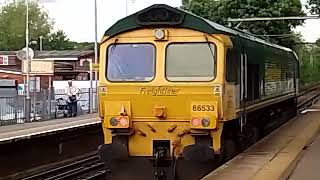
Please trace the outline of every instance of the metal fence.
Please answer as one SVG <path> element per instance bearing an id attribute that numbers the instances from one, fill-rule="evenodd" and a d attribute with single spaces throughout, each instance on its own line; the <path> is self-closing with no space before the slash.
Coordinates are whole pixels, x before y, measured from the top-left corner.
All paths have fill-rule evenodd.
<path id="1" fill-rule="evenodd" d="M 53 89 L 50 98 L 49 94 L 49 90 L 45 89 L 37 92 L 31 92 L 31 105 L 30 122 L 38 121 L 42 121 L 60 118 L 64 118 L 65 117 L 62 111 L 58 109 L 58 103 L 57 99 L 61 98 L 66 101 L 65 89 Z M 11 97 L 0 97 L 0 126 L 10 125 L 14 124 L 25 123 L 25 95 L 20 92 L 17 96 Z M 90 93 L 88 88 L 80 89 L 78 104 L 78 115 L 81 115 L 89 113 L 91 99 L 89 93 Z M 93 89 L 92 109 L 95 113 L 97 110 L 97 102 L 96 89 Z"/>

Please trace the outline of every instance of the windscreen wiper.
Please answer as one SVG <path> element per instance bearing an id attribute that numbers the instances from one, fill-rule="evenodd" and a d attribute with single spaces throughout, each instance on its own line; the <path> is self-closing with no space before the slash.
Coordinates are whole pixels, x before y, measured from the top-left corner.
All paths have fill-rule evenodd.
<path id="1" fill-rule="evenodd" d="M 213 53 L 213 51 L 207 36 L 205 35 L 204 35 L 207 43 L 210 50 L 211 56 L 212 54 L 212 58 L 215 59 L 215 57 Z"/>
<path id="2" fill-rule="evenodd" d="M 114 54 L 113 53 L 117 45 L 118 39 L 115 39 L 115 40 L 112 47 L 110 51 L 110 54 Z"/>

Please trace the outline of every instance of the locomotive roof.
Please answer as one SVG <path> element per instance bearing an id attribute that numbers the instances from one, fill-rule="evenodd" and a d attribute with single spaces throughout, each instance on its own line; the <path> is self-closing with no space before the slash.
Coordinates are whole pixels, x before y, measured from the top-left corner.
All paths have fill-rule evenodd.
<path id="1" fill-rule="evenodd" d="M 208 20 L 189 12 L 163 4 L 156 4 L 151 6 L 133 14 L 122 19 L 118 21 L 105 32 L 104 36 L 113 36 L 120 33 L 131 30 L 140 28 L 151 27 L 172 26 L 192 29 L 196 30 L 210 34 L 223 34 L 233 36 L 239 36 L 243 39 L 246 39 L 252 42 L 265 44 L 275 48 L 280 49 L 291 52 L 292 50 L 288 48 L 271 43 L 259 38 L 253 36 L 248 33 L 244 32 L 234 29 L 226 27 Z"/>

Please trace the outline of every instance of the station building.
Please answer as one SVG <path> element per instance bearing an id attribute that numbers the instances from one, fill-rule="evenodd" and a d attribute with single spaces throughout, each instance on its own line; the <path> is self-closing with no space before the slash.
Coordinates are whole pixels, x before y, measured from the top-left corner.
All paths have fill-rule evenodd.
<path id="1" fill-rule="evenodd" d="M 64 51 L 35 51 L 34 59 L 41 59 L 50 61 L 54 61 L 54 75 L 52 76 L 52 80 L 67 80 L 71 79 L 78 80 L 90 80 L 90 61 L 94 60 L 94 50 L 87 50 L 83 51 L 77 50 L 66 50 Z M 22 66 L 23 62 L 17 57 L 17 51 L 0 51 L 0 79 L 17 79 L 19 84 L 23 84 L 24 80 L 24 76 L 22 72 Z M 38 76 L 37 78 L 40 80 L 41 88 L 48 88 L 48 76 Z M 93 76 L 94 79 L 94 73 Z"/>

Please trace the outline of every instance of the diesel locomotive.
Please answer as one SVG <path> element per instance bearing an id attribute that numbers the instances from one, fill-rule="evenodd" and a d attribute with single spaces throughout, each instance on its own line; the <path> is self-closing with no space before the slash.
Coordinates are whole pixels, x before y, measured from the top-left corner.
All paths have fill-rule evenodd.
<path id="1" fill-rule="evenodd" d="M 156 4 L 124 18 L 118 21 L 106 31 L 100 43 L 99 70 L 99 114 L 101 118 L 104 135 L 104 144 L 99 147 L 99 156 L 109 170 L 111 179 L 198 179 L 213 169 L 219 161 L 231 159 L 238 150 L 244 149 L 256 142 L 261 135 L 273 122 L 274 117 L 279 116 L 283 113 L 294 115 L 296 111 L 296 98 L 298 87 L 298 64 L 297 57 L 292 50 L 269 42 L 242 31 L 220 25 L 183 10 L 162 4 Z"/>

